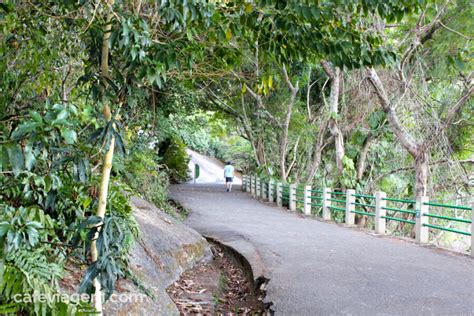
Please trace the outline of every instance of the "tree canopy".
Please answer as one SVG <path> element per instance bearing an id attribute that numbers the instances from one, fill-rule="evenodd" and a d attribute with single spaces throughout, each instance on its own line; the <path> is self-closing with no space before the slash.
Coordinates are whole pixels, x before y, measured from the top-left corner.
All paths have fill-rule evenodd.
<path id="1" fill-rule="evenodd" d="M 395 0 L 286 1 L 282 0 L 238 1 L 165 0 L 159 1 L 7 1 L 0 4 L 0 174 L 0 236 L 2 261 L 0 265 L 0 313 L 14 312 L 43 313 L 102 308 L 100 296 L 85 304 L 25 304 L 12 301 L 15 293 L 60 292 L 59 282 L 71 264 L 88 265 L 80 286 L 81 292 L 112 295 L 117 279 L 128 275 L 128 253 L 139 234 L 128 200 L 130 194 L 140 194 L 177 217 L 180 211 L 167 203 L 166 190 L 169 181 L 182 181 L 186 179 L 187 157 L 185 147 L 236 162 L 238 168 L 280 180 L 362 190 L 380 189 L 398 196 L 417 197 L 428 194 L 439 199 L 472 202 L 474 134 L 473 118 L 472 5 L 468 0 L 447 1 Z M 357 222 L 367 226 L 367 219 L 360 215 Z"/>

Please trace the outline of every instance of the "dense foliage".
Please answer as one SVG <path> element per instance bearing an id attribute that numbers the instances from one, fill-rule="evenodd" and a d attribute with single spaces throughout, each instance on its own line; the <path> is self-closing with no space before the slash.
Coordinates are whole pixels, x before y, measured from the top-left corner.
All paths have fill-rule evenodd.
<path id="1" fill-rule="evenodd" d="M 113 292 L 116 280 L 127 275 L 128 253 L 139 233 L 128 199 L 131 194 L 139 194 L 171 213 L 175 212 L 167 202 L 167 183 L 187 180 L 186 146 L 233 163 L 240 169 L 283 180 L 365 191 L 382 190 L 393 196 L 429 196 L 440 201 L 472 202 L 473 165 L 472 40 L 472 6 L 469 1 L 382 1 L 360 0 L 334 1 L 286 1 L 276 0 L 220 2 L 196 1 L 7 1 L 0 4 L 0 209 L 0 313 L 74 313 L 79 309 L 102 309 L 98 300 L 77 306 L 71 303 L 17 303 L 11 298 L 18 293 L 58 293 L 68 265 L 86 265 L 79 291 L 97 294 L 99 282 L 106 298 Z"/>

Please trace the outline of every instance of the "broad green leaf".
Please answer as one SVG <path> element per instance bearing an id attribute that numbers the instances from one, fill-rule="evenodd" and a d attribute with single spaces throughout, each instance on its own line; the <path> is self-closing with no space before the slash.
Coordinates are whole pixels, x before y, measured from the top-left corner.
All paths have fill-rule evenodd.
<path id="1" fill-rule="evenodd" d="M 24 159 L 23 154 L 19 145 L 15 144 L 16 145 L 11 145 L 7 147 L 7 150 L 10 162 L 13 172 L 15 176 L 18 176 L 24 168 Z"/>
<path id="2" fill-rule="evenodd" d="M 74 144 L 77 139 L 77 133 L 73 130 L 67 129 L 63 129 L 62 128 L 61 133 L 64 139 L 67 144 Z"/>
<path id="3" fill-rule="evenodd" d="M 32 131 L 34 131 L 39 125 L 39 123 L 35 122 L 27 122 L 18 126 L 12 134 L 12 138 L 14 139 L 18 139 L 31 132 Z"/>
<path id="4" fill-rule="evenodd" d="M 24 149 L 25 167 L 26 169 L 30 171 L 33 167 L 36 160 L 34 153 L 30 145 L 26 145 Z"/>
<path id="5" fill-rule="evenodd" d="M 38 112 L 34 111 L 30 111 L 30 116 L 38 123 L 43 123 L 43 120 L 41 116 Z"/>
<path id="6" fill-rule="evenodd" d="M 69 114 L 67 110 L 65 109 L 64 109 L 60 111 L 56 117 L 56 121 L 58 121 L 65 120 L 68 116 Z"/>

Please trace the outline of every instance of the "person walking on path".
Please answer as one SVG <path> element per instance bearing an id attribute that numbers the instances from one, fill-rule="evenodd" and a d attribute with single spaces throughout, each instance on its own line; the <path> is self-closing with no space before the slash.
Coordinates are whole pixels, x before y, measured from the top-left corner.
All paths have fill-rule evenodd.
<path id="1" fill-rule="evenodd" d="M 231 164 L 231 162 L 227 162 L 225 167 L 224 168 L 224 176 L 225 180 L 226 192 L 231 192 L 233 179 L 234 175 L 234 168 Z"/>

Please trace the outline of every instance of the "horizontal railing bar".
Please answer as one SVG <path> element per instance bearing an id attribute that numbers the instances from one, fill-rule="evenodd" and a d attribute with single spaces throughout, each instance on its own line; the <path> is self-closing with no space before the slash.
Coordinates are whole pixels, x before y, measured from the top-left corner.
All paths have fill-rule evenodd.
<path id="1" fill-rule="evenodd" d="M 428 227 L 435 229 L 451 232 L 461 234 L 468 236 L 471 236 L 471 233 L 454 229 L 442 227 L 440 226 L 428 224 L 423 224 L 423 226 Z"/>
<path id="2" fill-rule="evenodd" d="M 469 207 L 456 205 L 452 205 L 442 204 L 429 202 L 425 202 L 422 204 L 426 205 L 438 207 L 449 208 L 456 209 L 467 210 L 471 210 L 471 208 Z"/>
<path id="3" fill-rule="evenodd" d="M 313 196 L 308 196 L 312 199 L 317 200 L 322 200 L 325 198 L 321 197 Z"/>
<path id="4" fill-rule="evenodd" d="M 387 207 L 382 207 L 382 209 L 390 211 L 392 211 L 404 213 L 416 215 L 416 212 L 414 211 L 400 209 Z"/>
<path id="5" fill-rule="evenodd" d="M 384 198 L 381 200 L 390 201 L 403 203 L 414 204 L 417 202 L 413 200 L 400 199 L 392 198 Z"/>
<path id="6" fill-rule="evenodd" d="M 323 193 L 323 191 L 321 190 L 307 190 L 310 192 Z"/>
<path id="7" fill-rule="evenodd" d="M 352 196 L 357 197 L 359 197 L 371 199 L 375 199 L 375 196 L 366 195 L 360 194 L 352 194 Z"/>
<path id="8" fill-rule="evenodd" d="M 322 207 L 323 205 L 318 203 L 308 202 L 307 204 L 315 206 L 319 206 Z"/>
<path id="9" fill-rule="evenodd" d="M 305 203 L 305 201 L 303 200 L 294 200 L 297 202 L 301 203 Z"/>
<path id="10" fill-rule="evenodd" d="M 345 209 L 337 207 L 331 206 L 326 206 L 329 208 L 334 210 L 341 211 L 345 212 Z"/>
<path id="11" fill-rule="evenodd" d="M 346 201 L 344 200 L 329 198 L 327 200 L 340 203 L 346 203 Z"/>
<path id="12" fill-rule="evenodd" d="M 466 223 L 470 224 L 472 221 L 468 219 L 460 218 L 456 218 L 440 215 L 428 213 L 423 213 L 423 215 L 429 217 L 442 219 L 459 222 Z"/>
<path id="13" fill-rule="evenodd" d="M 298 192 L 303 192 L 306 190 L 297 188 L 295 190 Z"/>
<path id="14" fill-rule="evenodd" d="M 344 192 L 334 191 L 329 193 L 332 193 L 330 194 L 337 195 L 343 195 L 347 194 Z"/>
<path id="15" fill-rule="evenodd" d="M 352 202 L 351 204 L 359 206 L 364 206 L 372 208 L 373 208 L 377 207 L 375 205 L 360 203 L 356 202 Z"/>
<path id="16" fill-rule="evenodd" d="M 294 196 L 299 197 L 303 197 L 306 195 L 302 194 L 294 194 Z"/>
<path id="17" fill-rule="evenodd" d="M 289 197 L 282 196 L 281 198 L 285 200 L 289 200 Z"/>
<path id="18" fill-rule="evenodd" d="M 383 218 L 396 221 L 409 223 L 411 224 L 415 224 L 415 222 L 413 221 L 400 218 L 386 216 L 382 216 L 382 218 Z"/>
<path id="19" fill-rule="evenodd" d="M 375 214 L 362 211 L 358 210 L 354 210 L 350 212 L 353 213 L 364 215 L 370 216 L 374 217 L 375 215 Z"/>

